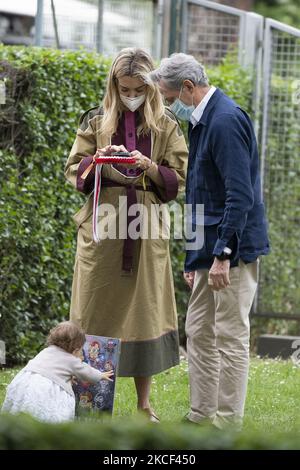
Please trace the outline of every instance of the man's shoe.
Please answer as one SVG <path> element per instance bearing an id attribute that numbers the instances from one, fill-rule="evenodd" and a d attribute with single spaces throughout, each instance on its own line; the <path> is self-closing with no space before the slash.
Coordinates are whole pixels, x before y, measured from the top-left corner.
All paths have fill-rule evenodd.
<path id="1" fill-rule="evenodd" d="M 182 418 L 181 422 L 187 424 L 192 424 L 197 425 L 198 423 L 193 421 L 188 418 L 189 413 L 188 413 Z"/>
<path id="2" fill-rule="evenodd" d="M 202 420 L 198 422 L 193 421 L 188 418 L 189 413 L 188 413 L 182 418 L 181 422 L 187 424 L 191 424 L 199 427 L 204 427 L 213 426 L 213 423 L 211 419 L 207 418 Z"/>

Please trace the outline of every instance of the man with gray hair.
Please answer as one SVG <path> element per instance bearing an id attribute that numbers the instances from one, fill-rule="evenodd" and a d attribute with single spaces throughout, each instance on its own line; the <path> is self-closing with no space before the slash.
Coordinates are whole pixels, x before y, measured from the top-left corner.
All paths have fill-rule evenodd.
<path id="1" fill-rule="evenodd" d="M 204 68 L 193 56 L 178 53 L 162 60 L 159 68 L 150 75 L 156 81 L 167 103 L 180 120 L 189 121 L 189 159 L 186 192 L 186 202 L 192 206 L 192 228 L 195 232 L 197 205 L 204 205 L 204 243 L 201 249 L 186 250 L 184 277 L 191 290 L 186 322 L 187 347 L 189 367 L 191 409 L 186 418 L 191 422 L 200 423 L 209 421 L 221 429 L 227 424 L 241 426 L 244 413 L 249 363 L 249 314 L 257 286 L 259 256 L 269 254 L 269 245 L 264 205 L 262 200 L 257 145 L 252 123 L 246 112 L 220 90 L 210 85 Z"/>

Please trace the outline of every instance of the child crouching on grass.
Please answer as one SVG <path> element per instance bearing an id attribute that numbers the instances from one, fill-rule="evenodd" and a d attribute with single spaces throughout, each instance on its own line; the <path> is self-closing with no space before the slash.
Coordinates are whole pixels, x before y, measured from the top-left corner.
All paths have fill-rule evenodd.
<path id="1" fill-rule="evenodd" d="M 2 409 L 3 412 L 16 413 L 25 412 L 42 421 L 49 422 L 60 422 L 73 420 L 75 415 L 75 398 L 72 386 L 73 375 L 80 380 L 95 383 L 103 379 L 111 381 L 113 370 L 102 373 L 84 362 L 78 357 L 85 342 L 85 333 L 75 324 L 67 320 L 59 324 L 51 330 L 47 339 L 47 347 L 34 357 L 15 377 L 8 387 Z"/>

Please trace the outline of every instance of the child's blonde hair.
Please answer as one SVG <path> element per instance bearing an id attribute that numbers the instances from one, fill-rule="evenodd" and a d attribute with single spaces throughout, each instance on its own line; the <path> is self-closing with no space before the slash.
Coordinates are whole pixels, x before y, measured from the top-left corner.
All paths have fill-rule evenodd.
<path id="1" fill-rule="evenodd" d="M 141 48 L 126 48 L 121 50 L 114 60 L 111 67 L 107 80 L 106 93 L 103 102 L 104 113 L 100 133 L 111 136 L 116 132 L 119 119 L 124 108 L 119 96 L 118 85 L 118 79 L 125 76 L 135 77 L 138 78 L 147 85 L 145 102 L 139 111 L 141 122 L 137 130 L 137 135 L 149 133 L 149 129 L 156 134 L 160 131 L 159 122 L 164 114 L 164 107 L 161 95 L 157 85 L 149 77 L 149 73 L 154 70 L 154 64 L 149 54 Z"/>
<path id="2" fill-rule="evenodd" d="M 59 347 L 67 352 L 72 353 L 76 350 L 81 348 L 85 342 L 85 335 L 83 330 L 79 326 L 74 323 L 70 321 L 60 322 L 56 327 L 52 328 L 47 338 L 47 346 L 55 345 Z"/>

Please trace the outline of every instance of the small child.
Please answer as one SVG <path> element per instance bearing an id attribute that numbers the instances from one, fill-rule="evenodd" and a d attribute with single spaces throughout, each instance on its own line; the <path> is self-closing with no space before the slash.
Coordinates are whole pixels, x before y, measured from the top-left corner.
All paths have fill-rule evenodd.
<path id="1" fill-rule="evenodd" d="M 80 360 L 79 356 L 85 341 L 84 332 L 74 323 L 67 321 L 59 324 L 51 330 L 47 340 L 47 347 L 38 354 L 17 374 L 8 387 L 2 411 L 13 413 L 25 412 L 42 421 L 49 422 L 61 422 L 74 419 L 75 413 L 75 398 L 72 386 L 72 377 L 74 376 L 80 380 L 95 383 L 103 379 L 111 381 L 112 370 L 102 373 Z"/>

